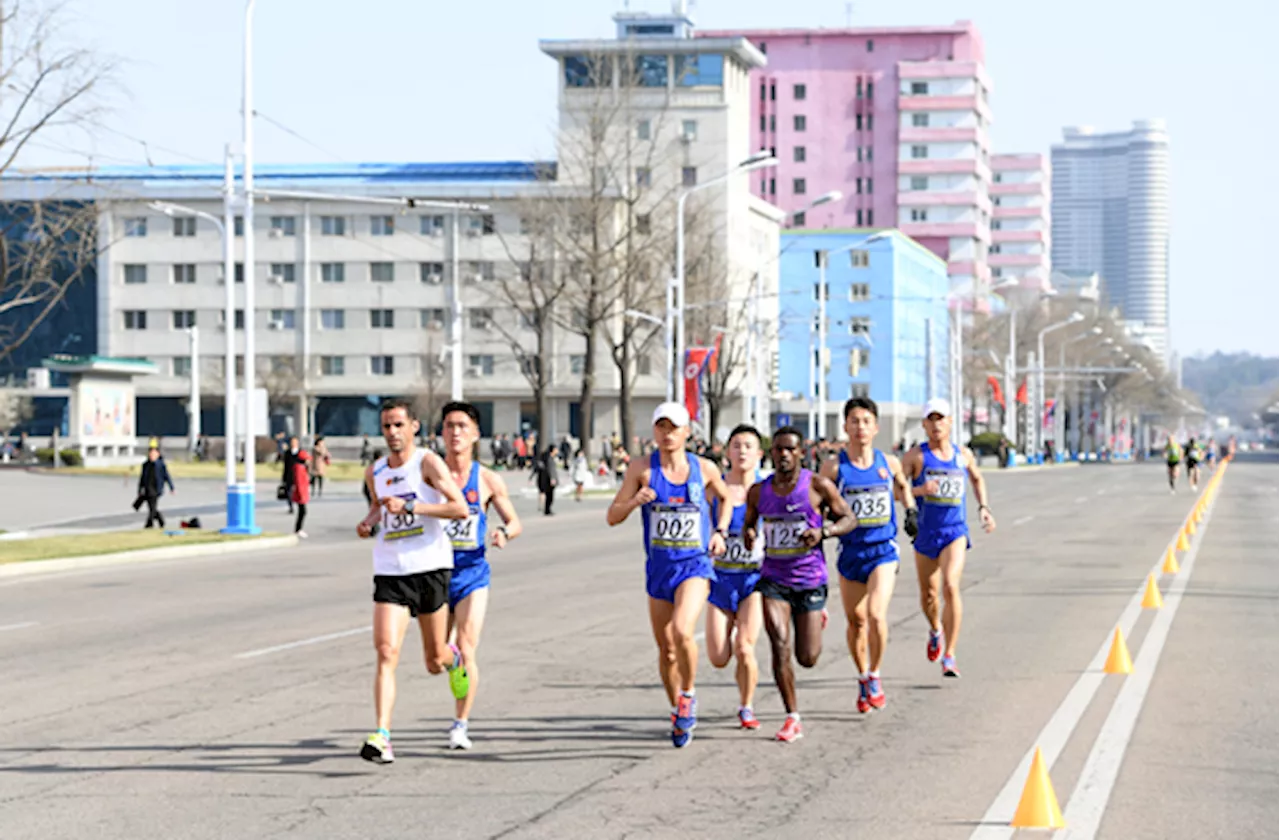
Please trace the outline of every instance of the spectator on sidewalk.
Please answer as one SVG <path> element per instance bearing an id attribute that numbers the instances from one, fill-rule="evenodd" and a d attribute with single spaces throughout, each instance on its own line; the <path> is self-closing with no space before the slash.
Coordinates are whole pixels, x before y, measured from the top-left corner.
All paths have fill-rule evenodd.
<path id="1" fill-rule="evenodd" d="M 148 516 L 144 528 L 152 528 L 154 523 L 163 529 L 165 521 L 157 506 L 166 486 L 173 492 L 177 491 L 158 448 L 153 447 L 148 450 L 147 460 L 143 462 L 138 487 L 137 496 L 133 506 L 137 511 L 144 502 L 148 508 Z"/>
<path id="2" fill-rule="evenodd" d="M 556 451 L 554 446 L 548 445 L 540 456 L 535 459 L 535 472 L 538 488 L 543 497 L 544 509 L 544 517 L 553 515 L 552 509 L 556 488 L 558 484 L 556 459 Z"/>
<path id="3" fill-rule="evenodd" d="M 306 539 L 307 535 L 303 528 L 307 512 L 307 506 L 310 501 L 310 481 L 308 467 L 311 459 L 306 451 L 297 449 L 297 438 L 291 439 L 292 455 L 289 460 L 293 472 L 291 486 L 290 502 L 297 505 L 297 514 L 295 522 L 295 534 L 300 538 Z"/>
<path id="4" fill-rule="evenodd" d="M 311 467 L 311 484 L 312 492 L 317 498 L 321 496 L 323 491 L 323 482 L 332 459 L 327 447 L 324 436 L 318 436 L 313 445 Z"/>
<path id="5" fill-rule="evenodd" d="M 283 465 L 282 469 L 281 488 L 277 493 L 278 498 L 287 501 L 289 514 L 294 513 L 293 488 L 293 483 L 295 479 L 295 472 L 294 468 L 299 450 L 299 446 L 297 437 L 290 437 L 281 457 Z"/>
<path id="6" fill-rule="evenodd" d="M 362 436 L 362 443 L 360 453 L 360 460 L 361 466 L 366 466 L 373 461 L 380 457 L 372 454 L 372 448 L 368 433 Z"/>
<path id="7" fill-rule="evenodd" d="M 586 455 L 580 447 L 575 454 L 573 463 L 572 476 L 575 486 L 575 501 L 582 502 L 584 488 L 589 478 L 590 471 Z"/>

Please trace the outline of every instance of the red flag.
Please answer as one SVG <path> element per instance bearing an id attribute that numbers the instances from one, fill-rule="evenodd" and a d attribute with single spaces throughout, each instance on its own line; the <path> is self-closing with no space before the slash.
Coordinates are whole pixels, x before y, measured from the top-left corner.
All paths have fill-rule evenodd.
<path id="1" fill-rule="evenodd" d="M 1028 395 L 1027 382 L 1024 380 L 1019 387 L 1015 398 L 1017 403 L 1024 404 L 1028 404 Z"/>
<path id="2" fill-rule="evenodd" d="M 988 376 L 987 381 L 992 391 L 994 401 L 1000 405 L 1002 409 L 1005 407 L 1005 400 L 1002 389 L 998 380 L 995 376 Z"/>
<path id="3" fill-rule="evenodd" d="M 692 420 L 699 420 L 701 402 L 700 385 L 701 376 L 708 366 L 710 356 L 713 351 L 709 348 L 689 348 L 686 352 L 686 362 L 684 368 L 685 406 Z"/>
<path id="4" fill-rule="evenodd" d="M 715 338 L 708 367 L 708 372 L 714 375 L 717 371 L 717 367 L 723 334 L 722 332 L 718 332 Z"/>

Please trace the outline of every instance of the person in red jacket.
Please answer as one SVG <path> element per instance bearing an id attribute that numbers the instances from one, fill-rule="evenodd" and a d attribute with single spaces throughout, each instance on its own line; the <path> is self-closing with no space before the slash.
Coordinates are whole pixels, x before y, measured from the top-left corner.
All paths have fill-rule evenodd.
<path id="1" fill-rule="evenodd" d="M 291 440 L 291 448 L 296 452 L 290 466 L 293 472 L 290 490 L 290 499 L 297 507 L 297 514 L 295 524 L 295 532 L 299 538 L 306 538 L 307 534 L 302 529 L 311 495 L 309 472 L 310 456 L 306 450 L 297 447 L 297 438 Z"/>

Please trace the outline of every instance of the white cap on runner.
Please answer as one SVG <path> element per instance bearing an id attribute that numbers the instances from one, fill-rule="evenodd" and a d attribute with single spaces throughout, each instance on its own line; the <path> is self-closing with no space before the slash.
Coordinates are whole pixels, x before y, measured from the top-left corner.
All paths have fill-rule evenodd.
<path id="1" fill-rule="evenodd" d="M 652 422 L 655 424 L 665 418 L 678 427 L 690 426 L 690 416 L 686 408 L 678 402 L 663 402 L 654 410 Z"/>

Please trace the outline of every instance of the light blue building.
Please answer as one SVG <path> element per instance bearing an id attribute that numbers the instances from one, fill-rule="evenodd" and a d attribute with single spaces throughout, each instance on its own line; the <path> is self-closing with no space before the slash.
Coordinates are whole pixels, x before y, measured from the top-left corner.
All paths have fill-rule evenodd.
<path id="1" fill-rule="evenodd" d="M 784 397 L 777 405 L 778 414 L 814 436 L 822 429 L 817 417 L 820 348 L 818 330 L 820 262 L 826 253 L 827 318 L 826 437 L 832 439 L 842 436 L 842 406 L 852 396 L 869 396 L 879 404 L 881 434 L 876 444 L 887 448 L 904 436 L 915 441 L 923 436 L 918 424 L 922 404 L 931 397 L 950 399 L 950 320 L 947 307 L 948 281 L 946 263 L 921 245 L 896 230 L 800 230 L 784 232 L 781 242 L 777 380 Z"/>

